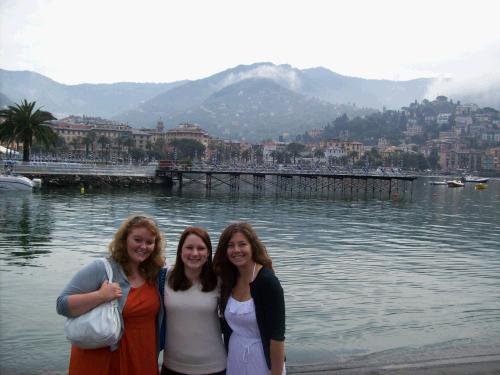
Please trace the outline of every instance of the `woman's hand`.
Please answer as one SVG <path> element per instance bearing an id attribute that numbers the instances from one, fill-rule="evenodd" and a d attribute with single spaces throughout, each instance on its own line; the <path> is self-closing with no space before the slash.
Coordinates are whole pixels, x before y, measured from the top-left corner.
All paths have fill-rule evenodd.
<path id="1" fill-rule="evenodd" d="M 122 297 L 122 291 L 120 286 L 119 283 L 113 282 L 115 283 L 110 283 L 106 280 L 105 280 L 98 291 L 98 294 L 103 302 L 108 302 Z"/>
<path id="2" fill-rule="evenodd" d="M 270 339 L 270 348 L 271 370 L 271 375 L 281 375 L 283 371 L 284 366 L 285 354 L 285 345 L 284 341 L 278 341 Z"/>
<path id="3" fill-rule="evenodd" d="M 109 283 L 108 281 L 104 281 L 99 290 L 92 292 L 80 294 L 75 294 L 68 296 L 68 309 L 72 317 L 78 316 L 89 311 L 100 304 L 114 300 L 118 298 L 122 297 L 122 290 L 118 283 Z"/>

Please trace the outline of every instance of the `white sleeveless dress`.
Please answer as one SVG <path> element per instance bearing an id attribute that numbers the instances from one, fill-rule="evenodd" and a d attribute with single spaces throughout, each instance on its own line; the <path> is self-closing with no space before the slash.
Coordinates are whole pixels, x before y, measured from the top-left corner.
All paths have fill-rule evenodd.
<path id="1" fill-rule="evenodd" d="M 255 307 L 253 299 L 241 302 L 231 297 L 228 300 L 224 315 L 227 322 L 233 331 L 229 341 L 228 358 L 226 375 L 268 375 L 272 372 L 268 369 L 266 362 L 256 318 Z M 284 368 L 283 375 L 286 373 Z"/>

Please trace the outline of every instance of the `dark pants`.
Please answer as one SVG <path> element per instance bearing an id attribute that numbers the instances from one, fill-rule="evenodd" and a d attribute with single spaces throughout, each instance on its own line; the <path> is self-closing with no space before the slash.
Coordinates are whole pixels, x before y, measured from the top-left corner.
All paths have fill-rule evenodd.
<path id="1" fill-rule="evenodd" d="M 163 366 L 162 367 L 160 375 L 190 375 L 176 372 L 167 368 Z M 203 374 L 206 375 L 225 375 L 226 371 L 224 369 L 223 371 L 209 374 Z"/>

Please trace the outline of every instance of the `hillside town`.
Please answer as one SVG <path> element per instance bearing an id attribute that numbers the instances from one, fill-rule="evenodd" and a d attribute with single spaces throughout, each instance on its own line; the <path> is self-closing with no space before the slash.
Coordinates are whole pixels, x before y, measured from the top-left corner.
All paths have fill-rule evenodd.
<path id="1" fill-rule="evenodd" d="M 58 136 L 56 148 L 49 149 L 35 142 L 32 147 L 32 160 L 49 161 L 90 161 L 110 163 L 144 163 L 167 159 L 179 162 L 200 162 L 212 164 L 239 164 L 316 165 L 376 168 L 380 166 L 415 171 L 432 170 L 446 172 L 500 172 L 500 113 L 493 108 L 480 108 L 474 104 L 454 103 L 446 97 L 440 96 L 432 101 L 415 102 L 397 111 L 383 111 L 376 119 L 367 117 L 350 120 L 345 116 L 324 127 L 310 130 L 292 140 L 287 133 L 275 140 L 269 139 L 253 144 L 243 140 L 216 138 L 203 129 L 203 125 L 187 122 L 167 127 L 160 119 L 154 127 L 137 129 L 126 124 L 97 117 L 71 116 L 51 121 L 50 126 Z M 390 124 L 385 132 L 380 127 L 377 132 L 361 132 L 360 122 L 374 120 L 373 130 L 383 122 Z M 3 158 L 11 158 L 20 151 L 18 144 L 3 144 Z"/>

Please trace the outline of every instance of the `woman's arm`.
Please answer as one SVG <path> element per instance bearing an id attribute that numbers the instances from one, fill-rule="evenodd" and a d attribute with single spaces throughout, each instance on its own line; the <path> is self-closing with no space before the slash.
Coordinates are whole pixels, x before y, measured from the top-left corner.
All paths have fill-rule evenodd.
<path id="1" fill-rule="evenodd" d="M 270 348 L 271 370 L 271 375 L 281 375 L 283 371 L 284 364 L 285 358 L 285 348 L 284 341 L 277 341 L 270 339 Z"/>
<path id="2" fill-rule="evenodd" d="M 111 290 L 115 290 L 115 296 L 117 292 L 116 284 L 114 283 L 110 286 L 103 289 L 104 283 L 107 279 L 104 263 L 100 260 L 96 260 L 79 270 L 76 274 L 66 286 L 57 299 L 56 309 L 58 313 L 67 317 L 74 317 L 88 311 L 106 300 L 110 300 L 116 297 L 111 298 Z M 102 290 L 102 293 L 96 293 Z"/>
<path id="3" fill-rule="evenodd" d="M 122 297 L 122 292 L 118 283 L 108 283 L 108 281 L 104 281 L 99 290 L 92 292 L 80 294 L 75 294 L 67 296 L 67 303 L 69 312 L 71 316 L 79 316 L 89 311 L 100 304 Z"/>
<path id="4" fill-rule="evenodd" d="M 278 279 L 273 275 L 267 279 L 266 286 L 264 290 L 265 302 L 265 315 L 268 322 L 268 326 L 270 330 L 268 333 L 270 341 L 269 354 L 271 362 L 271 375 L 281 375 L 283 370 L 285 358 L 285 303 L 283 289 Z"/>

